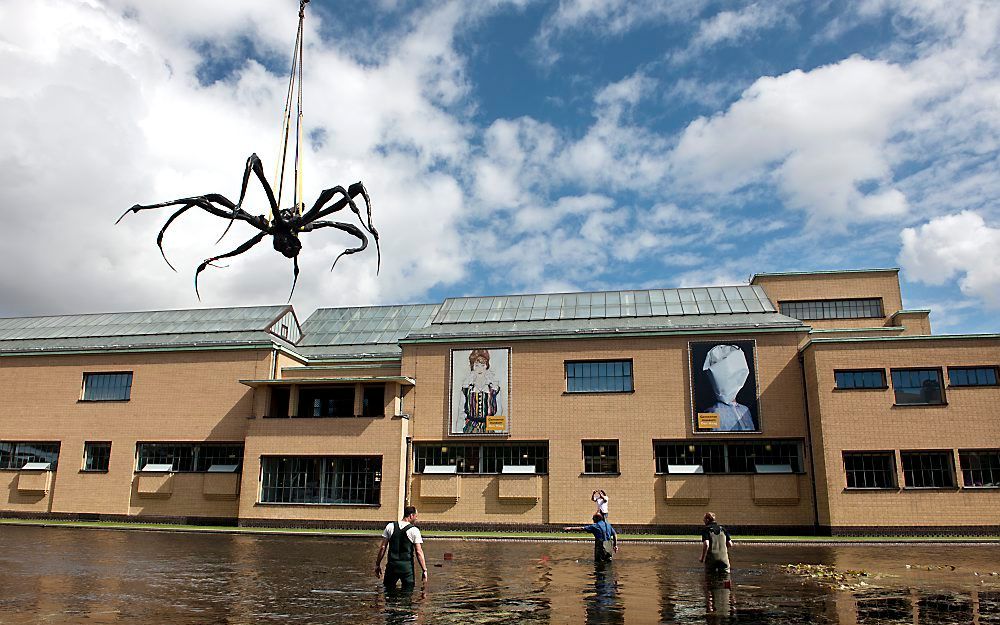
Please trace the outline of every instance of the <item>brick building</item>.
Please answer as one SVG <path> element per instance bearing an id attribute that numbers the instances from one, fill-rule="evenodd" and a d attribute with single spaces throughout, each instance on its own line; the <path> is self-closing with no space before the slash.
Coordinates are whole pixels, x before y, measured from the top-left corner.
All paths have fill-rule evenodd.
<path id="1" fill-rule="evenodd" d="M 262 525 L 374 525 L 397 516 L 406 500 L 418 506 L 423 524 L 446 526 L 560 526 L 588 518 L 592 490 L 607 490 L 615 524 L 637 528 L 687 531 L 710 508 L 731 526 L 780 532 L 989 531 L 1000 529 L 1000 422 L 989 409 L 1000 404 L 1000 335 L 931 335 L 928 310 L 903 310 L 896 269 L 756 275 L 747 286 L 457 298 L 438 304 L 322 309 L 300 324 L 290 306 L 0 319 L 0 516 L 165 520 Z"/>

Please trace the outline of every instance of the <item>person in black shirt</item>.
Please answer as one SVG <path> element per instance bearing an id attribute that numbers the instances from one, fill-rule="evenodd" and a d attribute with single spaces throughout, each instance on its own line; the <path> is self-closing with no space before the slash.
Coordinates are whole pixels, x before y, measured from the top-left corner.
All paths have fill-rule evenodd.
<path id="1" fill-rule="evenodd" d="M 700 561 L 705 564 L 706 573 L 720 575 L 728 575 L 730 568 L 729 555 L 728 551 L 733 545 L 728 531 L 716 522 L 715 513 L 709 512 L 704 515 L 704 527 L 702 533 L 702 542 L 703 546 Z"/>

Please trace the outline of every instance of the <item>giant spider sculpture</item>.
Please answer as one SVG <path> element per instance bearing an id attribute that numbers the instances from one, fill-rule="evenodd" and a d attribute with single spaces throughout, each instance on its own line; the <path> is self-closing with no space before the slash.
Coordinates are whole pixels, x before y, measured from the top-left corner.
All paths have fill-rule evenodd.
<path id="1" fill-rule="evenodd" d="M 262 231 L 230 252 L 209 258 L 199 265 L 195 274 L 195 290 L 199 300 L 198 277 L 204 269 L 219 260 L 236 256 L 249 250 L 270 234 L 273 238 L 274 249 L 293 261 L 294 275 L 290 299 L 295 288 L 299 272 L 297 257 L 302 248 L 298 234 L 328 227 L 337 229 L 357 237 L 361 243 L 358 247 L 348 248 L 338 255 L 331 267 L 331 272 L 341 257 L 363 251 L 369 246 L 366 231 L 374 238 L 377 252 L 377 267 L 380 268 L 379 234 L 371 222 L 371 200 L 362 182 L 353 183 L 346 190 L 340 185 L 322 191 L 310 210 L 304 212 L 291 209 L 279 209 L 272 188 L 265 178 L 260 158 L 254 153 L 248 158 L 243 176 L 239 201 L 234 203 L 223 195 L 214 193 L 184 198 L 156 204 L 144 205 L 137 204 L 125 211 L 115 224 L 120 222 L 127 214 L 169 206 L 182 205 L 167 220 L 157 236 L 157 244 L 164 259 L 170 267 L 176 271 L 164 253 L 162 242 L 166 230 L 177 218 L 188 210 L 197 207 L 213 215 L 230 220 L 219 240 L 220 242 L 236 220 L 243 221 Z M 242 209 L 251 171 L 257 177 L 263 187 L 270 206 L 272 217 L 270 221 L 263 215 L 253 216 Z M 341 210 L 348 205 L 361 221 L 361 228 L 349 223 L 322 220 L 320 219 Z M 358 196 L 362 197 L 366 206 L 367 224 L 354 200 Z M 334 203 L 327 205 L 337 195 L 343 196 Z"/>

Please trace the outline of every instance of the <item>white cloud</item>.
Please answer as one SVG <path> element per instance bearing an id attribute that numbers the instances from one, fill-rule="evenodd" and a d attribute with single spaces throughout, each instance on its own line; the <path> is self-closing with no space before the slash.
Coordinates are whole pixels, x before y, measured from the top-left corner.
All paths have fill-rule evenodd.
<path id="1" fill-rule="evenodd" d="M 180 275 L 165 266 L 153 242 L 169 209 L 130 215 L 117 227 L 113 222 L 127 206 L 210 192 L 237 197 L 243 165 L 250 152 L 259 152 L 271 177 L 287 76 L 271 74 L 255 61 L 237 58 L 227 79 L 204 87 L 196 77 L 202 58 L 190 45 L 209 38 L 223 52 L 240 37 L 249 37 L 258 48 L 288 56 L 296 14 L 285 1 L 257 0 L 224 3 L 41 0 L 0 5 L 0 205 L 5 206 L 0 265 L 3 312 L 10 314 L 197 306 L 191 283 L 195 266 L 206 257 L 231 250 L 255 232 L 237 226 L 220 245 L 213 245 L 225 222 L 191 210 L 171 226 L 163 243 Z M 320 147 L 305 154 L 305 199 L 310 202 L 326 187 L 363 180 L 374 198 L 374 221 L 383 238 L 382 274 L 375 278 L 375 252 L 344 258 L 330 275 L 332 259 L 354 240 L 328 229 L 303 236 L 302 270 L 294 302 L 302 315 L 319 306 L 421 299 L 429 287 L 461 278 L 470 257 L 458 233 L 467 197 L 447 164 L 463 162 L 471 135 L 459 109 L 468 92 L 462 60 L 452 49 L 452 37 L 463 17 L 461 3 L 443 3 L 402 28 L 379 61 L 361 64 L 317 37 L 319 14 L 310 14 L 306 66 L 306 124 L 326 135 Z M 267 240 L 252 251 L 202 274 L 201 290 L 207 306 L 282 302 L 291 284 L 291 263 L 271 250 Z M 247 208 L 263 213 L 263 195 L 252 181 Z M 350 222 L 350 212 L 330 217 Z"/>
<path id="2" fill-rule="evenodd" d="M 701 22 L 697 31 L 686 48 L 670 55 L 670 60 L 675 63 L 687 62 L 704 51 L 720 45 L 738 42 L 758 33 L 781 24 L 792 23 L 792 17 L 786 12 L 785 3 L 770 0 L 766 3 L 753 3 L 739 9 L 722 11 Z"/>
<path id="3" fill-rule="evenodd" d="M 960 275 L 959 285 L 964 295 L 980 299 L 992 308 L 1000 309 L 1000 228 L 990 227 L 980 215 L 972 212 L 964 212 L 956 214 L 938 217 L 916 228 L 906 228 L 901 232 L 902 246 L 899 261 L 908 279 L 934 285 L 942 285 Z"/>
<path id="4" fill-rule="evenodd" d="M 673 156 L 675 172 L 681 182 L 709 192 L 728 193 L 752 183 L 773 179 L 786 199 L 787 205 L 820 219 L 838 221 L 852 219 L 859 214 L 871 218 L 897 215 L 906 210 L 905 199 L 892 185 L 891 163 L 884 147 L 924 87 L 897 65 L 853 56 L 838 63 L 806 72 L 797 69 L 781 76 L 758 79 L 724 114 L 695 120 L 684 130 Z M 860 188 L 864 184 L 873 184 L 876 190 L 865 194 Z"/>

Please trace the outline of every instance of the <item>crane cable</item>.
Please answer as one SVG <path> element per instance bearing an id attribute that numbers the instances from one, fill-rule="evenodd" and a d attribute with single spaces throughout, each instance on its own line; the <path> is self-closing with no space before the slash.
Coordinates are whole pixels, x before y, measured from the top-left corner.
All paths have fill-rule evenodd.
<path id="1" fill-rule="evenodd" d="M 291 128 L 292 94 L 297 92 L 297 110 L 294 167 L 293 210 L 300 215 L 302 211 L 302 154 L 301 145 L 302 141 L 303 99 L 302 81 L 303 73 L 303 42 L 305 6 L 310 0 L 300 0 L 298 28 L 294 47 L 284 110 L 282 127 L 279 139 L 279 157 L 276 162 L 275 180 L 272 187 L 277 189 L 276 204 L 280 210 L 283 189 L 289 136 Z M 274 219 L 269 210 L 268 223 Z"/>

